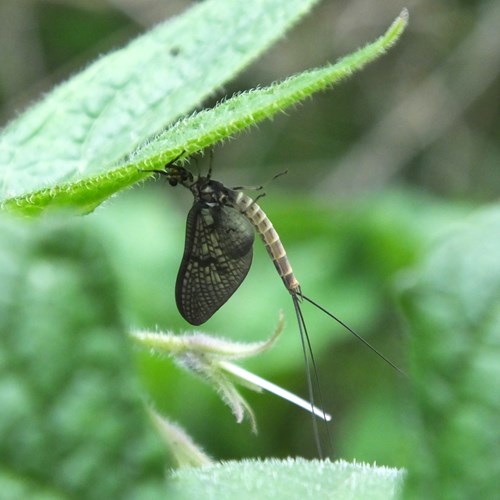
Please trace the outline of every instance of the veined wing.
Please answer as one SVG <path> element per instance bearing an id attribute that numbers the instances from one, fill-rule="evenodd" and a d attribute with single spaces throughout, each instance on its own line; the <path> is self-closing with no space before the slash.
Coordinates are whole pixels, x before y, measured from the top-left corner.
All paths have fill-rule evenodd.
<path id="1" fill-rule="evenodd" d="M 240 285 L 246 276 L 252 262 L 254 234 L 253 226 L 240 211 L 229 206 L 219 205 L 208 207 L 200 202 L 195 202 L 188 215 L 186 229 L 186 240 L 184 252 L 176 283 L 176 298 L 177 306 L 183 317 L 192 325 L 200 325 L 206 321 L 227 301 Z"/>

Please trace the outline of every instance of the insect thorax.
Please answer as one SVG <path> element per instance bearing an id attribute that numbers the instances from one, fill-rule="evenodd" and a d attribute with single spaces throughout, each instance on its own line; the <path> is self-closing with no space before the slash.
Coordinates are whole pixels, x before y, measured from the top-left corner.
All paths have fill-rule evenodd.
<path id="1" fill-rule="evenodd" d="M 209 207 L 220 206 L 227 206 L 234 207 L 235 204 L 236 192 L 226 187 L 221 183 L 205 177 L 200 177 L 189 187 L 193 194 L 196 202 L 200 202 L 204 205 Z"/>

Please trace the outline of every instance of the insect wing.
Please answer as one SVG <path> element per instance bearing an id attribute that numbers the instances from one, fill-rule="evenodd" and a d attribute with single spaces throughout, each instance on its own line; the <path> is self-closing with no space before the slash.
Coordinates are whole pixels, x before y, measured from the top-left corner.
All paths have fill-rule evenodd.
<path id="1" fill-rule="evenodd" d="M 186 229 L 186 239 L 184 252 L 176 283 L 176 303 L 181 314 L 190 324 L 199 325 L 206 321 L 227 301 L 240 285 L 246 276 L 252 262 L 254 234 L 253 227 L 241 212 L 229 206 L 219 205 L 209 207 L 199 202 L 194 204 L 188 215 Z"/>

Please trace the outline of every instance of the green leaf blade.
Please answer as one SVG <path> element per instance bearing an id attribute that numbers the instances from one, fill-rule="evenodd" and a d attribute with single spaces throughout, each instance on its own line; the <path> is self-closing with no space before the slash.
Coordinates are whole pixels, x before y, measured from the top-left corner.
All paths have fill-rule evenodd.
<path id="1" fill-rule="evenodd" d="M 205 148 L 261 121 L 282 112 L 318 92 L 334 85 L 344 78 L 360 70 L 367 64 L 386 52 L 403 32 L 407 23 L 407 12 L 403 11 L 386 32 L 374 42 L 341 59 L 337 63 L 297 74 L 267 87 L 252 90 L 235 96 L 213 108 L 198 113 L 179 122 L 136 153 L 132 157 L 135 164 L 142 168 L 155 168 L 151 166 L 165 163 L 165 152 L 173 145 L 179 150 L 184 150 L 188 153 Z"/>
<path id="2" fill-rule="evenodd" d="M 265 500 L 294 499 L 322 499 L 339 498 L 382 500 L 397 499 L 402 486 L 404 472 L 384 467 L 378 467 L 341 461 L 334 462 L 326 461 L 298 459 L 279 460 L 271 459 L 263 461 L 251 460 L 236 462 L 228 462 L 195 469 L 185 469 L 176 471 L 172 474 L 170 495 L 176 500 L 198 498 L 252 500 L 256 498 Z"/>
<path id="3" fill-rule="evenodd" d="M 128 187 L 147 176 L 142 170 L 159 169 L 183 151 L 188 155 L 221 141 L 244 129 L 254 125 L 281 112 L 305 99 L 314 93 L 328 88 L 354 72 L 359 70 L 385 52 L 403 32 L 407 24 L 407 14 L 404 10 L 386 32 L 374 42 L 345 57 L 335 64 L 304 72 L 262 89 L 257 89 L 237 95 L 211 109 L 204 110 L 180 121 L 132 154 L 124 165 L 97 177 L 91 177 L 72 184 L 67 184 L 39 191 L 26 198 L 16 198 L 5 201 L 4 207 L 26 213 L 36 213 L 42 210 L 48 205 L 73 207 L 81 211 L 91 210 L 114 192 Z"/>
<path id="4" fill-rule="evenodd" d="M 13 198 L 65 183 L 74 183 L 111 169 L 129 152 L 181 116 L 192 110 L 219 87 L 254 59 L 314 5 L 318 0 L 291 0 L 287 2 L 260 0 L 253 2 L 211 0 L 196 5 L 182 15 L 164 23 L 133 41 L 126 47 L 100 59 L 67 82 L 62 84 L 44 99 L 6 127 L 0 136 L 0 199 Z"/>

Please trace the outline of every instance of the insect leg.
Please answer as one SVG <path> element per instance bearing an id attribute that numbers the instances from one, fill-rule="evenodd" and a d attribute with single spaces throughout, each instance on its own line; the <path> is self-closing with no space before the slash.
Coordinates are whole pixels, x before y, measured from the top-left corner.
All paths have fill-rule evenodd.
<path id="1" fill-rule="evenodd" d="M 175 158 L 167 163 L 163 168 L 164 169 L 140 169 L 141 172 L 150 173 L 155 173 L 163 175 L 168 175 L 168 173 L 167 169 L 173 166 L 186 152 L 185 150 L 182 150 Z"/>

